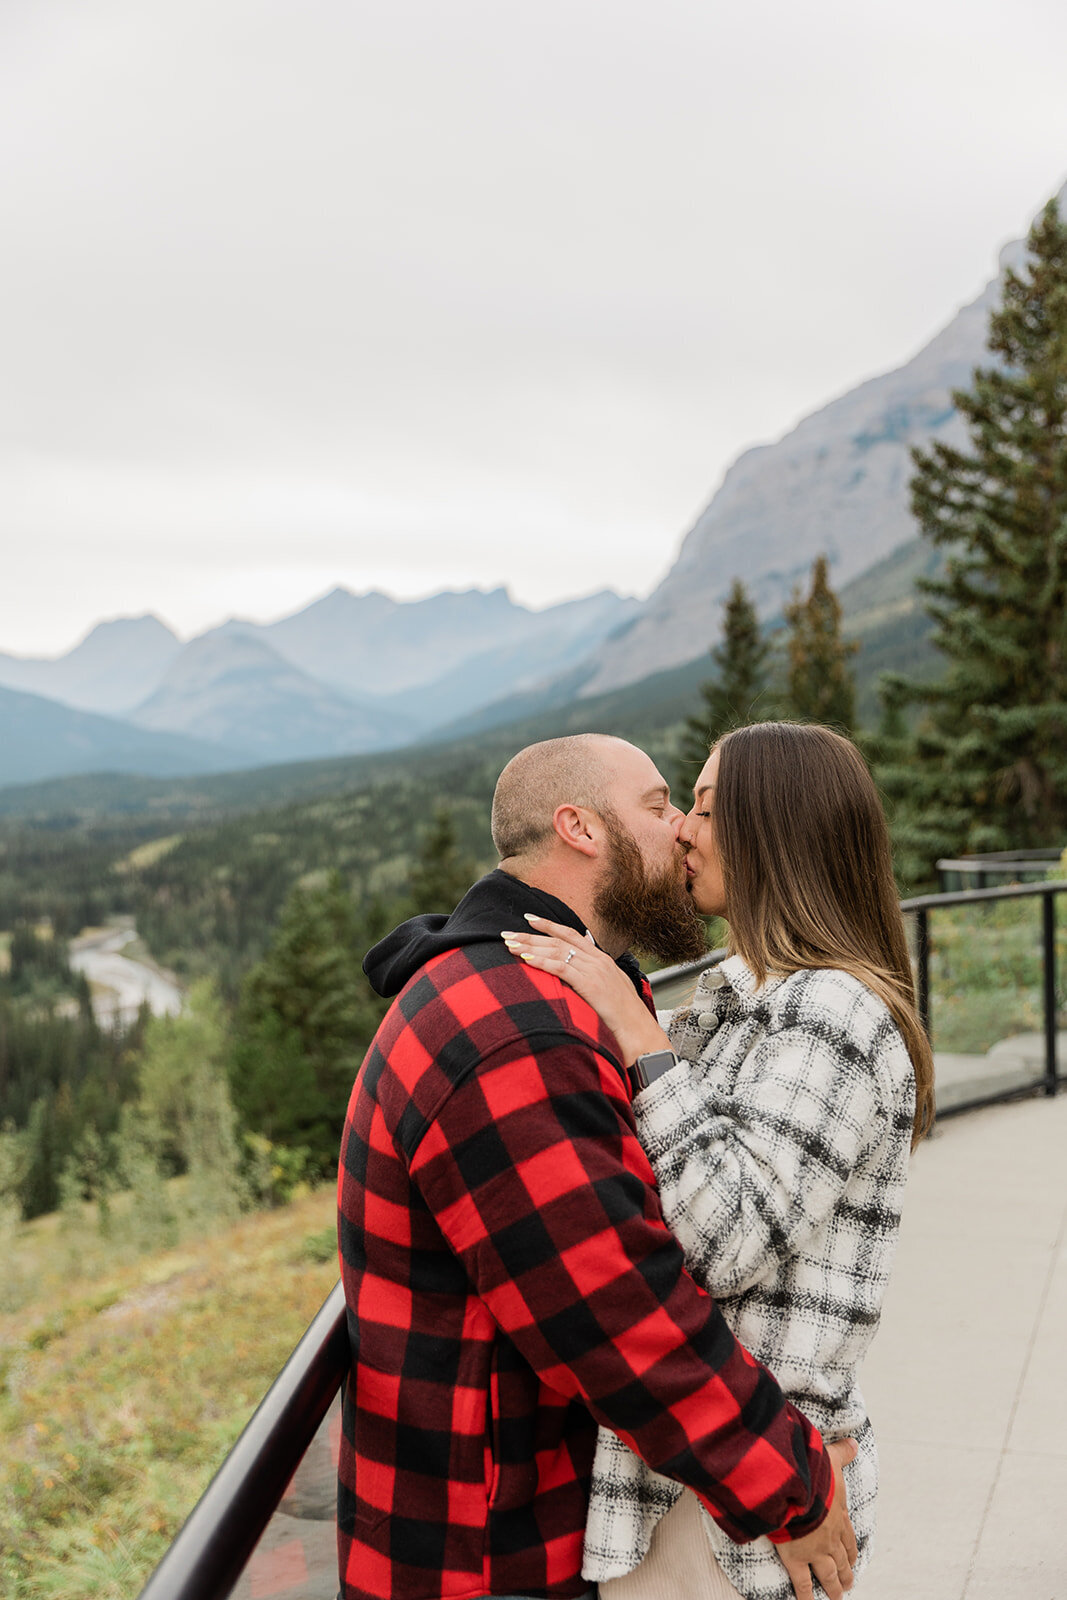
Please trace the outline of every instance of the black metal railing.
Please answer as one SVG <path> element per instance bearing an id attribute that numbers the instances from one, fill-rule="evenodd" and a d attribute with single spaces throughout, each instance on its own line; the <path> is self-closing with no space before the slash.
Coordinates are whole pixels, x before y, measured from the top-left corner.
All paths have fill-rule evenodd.
<path id="1" fill-rule="evenodd" d="M 981 889 L 997 886 L 998 881 L 1020 883 L 1035 875 L 1044 878 L 1049 868 L 1061 860 L 1062 850 L 1056 847 L 1041 848 L 967 855 L 962 857 L 939 859 L 936 864 L 940 892 L 948 893 L 963 889 L 965 882 L 970 888 Z"/>
<path id="2" fill-rule="evenodd" d="M 338 1282 L 142 1592 L 140 1600 L 224 1600 L 232 1594 L 299 1465 L 344 1381 L 349 1359 L 342 1287 Z M 1042 993 L 1045 1062 L 1041 1079 L 969 1096 L 937 1112 L 940 1117 L 1041 1092 L 1054 1096 L 1061 1082 L 1057 1060 L 1055 898 L 1067 892 L 1067 880 L 921 896 L 902 902 L 902 910 L 915 921 L 916 988 L 919 1008 L 929 1031 L 931 1012 L 932 911 L 1035 897 L 1042 898 Z M 724 958 L 721 949 L 700 960 L 661 970 L 649 978 L 655 995 L 673 1003 L 701 969 Z M 337 1590 L 335 1577 L 321 1588 L 321 1600 L 330 1600 Z M 272 1583 L 258 1592 L 284 1596 L 285 1583 Z M 314 1592 L 302 1581 L 288 1592 L 307 1598 Z"/>
<path id="3" fill-rule="evenodd" d="M 1067 892 L 1067 881 L 1059 880 L 914 897 L 902 902 L 901 910 L 915 918 L 916 999 L 923 1023 L 937 1046 L 931 1022 L 931 947 L 930 912 L 966 906 L 981 906 L 1039 897 L 1042 902 L 1041 953 L 1042 983 L 1042 1014 L 1044 1069 L 1041 1078 L 966 1096 L 946 1106 L 938 1106 L 939 1118 L 985 1106 L 1001 1103 L 1041 1090 L 1048 1096 L 1056 1095 L 1061 1079 L 1058 1066 L 1056 963 L 1056 897 Z"/>

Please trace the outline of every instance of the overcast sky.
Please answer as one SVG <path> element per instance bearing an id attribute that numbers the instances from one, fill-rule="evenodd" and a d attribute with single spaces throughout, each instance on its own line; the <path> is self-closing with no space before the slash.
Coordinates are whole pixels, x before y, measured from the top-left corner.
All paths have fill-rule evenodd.
<path id="1" fill-rule="evenodd" d="M 4 541 L 0 650 L 56 654 L 102 617 L 153 610 L 186 636 L 231 614 L 283 615 L 337 583 L 413 597 L 443 587 L 508 585 L 516 598 L 537 606 L 603 586 L 646 595 L 667 570 L 686 529 L 741 448 L 771 438 L 862 378 L 903 362 L 993 275 L 998 249 L 1067 178 L 1067 6 L 1057 0 L 640 0 L 6 0 L 0 11 L 0 520 Z"/>

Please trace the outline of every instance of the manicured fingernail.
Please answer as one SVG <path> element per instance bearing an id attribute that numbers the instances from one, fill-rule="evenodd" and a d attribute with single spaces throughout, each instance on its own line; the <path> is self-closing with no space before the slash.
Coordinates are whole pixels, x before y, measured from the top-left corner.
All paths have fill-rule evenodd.
<path id="1" fill-rule="evenodd" d="M 514 938 L 521 938 L 527 936 L 520 932 L 515 930 L 503 930 L 500 935 L 502 939 L 506 940 Z"/>
<path id="2" fill-rule="evenodd" d="M 530 913 L 524 913 L 525 920 L 526 920 L 532 923 L 538 923 L 547 920 L 540 916 Z"/>

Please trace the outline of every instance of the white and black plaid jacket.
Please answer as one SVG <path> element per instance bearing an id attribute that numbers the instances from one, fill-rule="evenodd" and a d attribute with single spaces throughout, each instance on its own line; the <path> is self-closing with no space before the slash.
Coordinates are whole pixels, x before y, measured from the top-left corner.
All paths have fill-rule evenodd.
<path id="1" fill-rule="evenodd" d="M 638 1130 L 659 1182 L 666 1219 L 682 1244 L 691 1275 L 714 1296 L 740 1342 L 775 1374 L 785 1393 L 828 1437 L 857 1436 L 860 1453 L 845 1471 L 849 1505 L 860 1548 L 859 1571 L 870 1551 L 878 1460 L 856 1373 L 877 1326 L 897 1236 L 915 1104 L 912 1064 L 900 1033 L 885 1006 L 861 981 L 827 968 L 770 978 L 761 989 L 743 960 L 734 956 L 701 977 L 692 1005 L 675 1014 L 669 1033 L 682 1062 L 638 1095 L 634 1103 Z M 646 1553 L 654 1526 L 682 1493 L 679 1484 L 651 1470 L 613 1434 L 600 1429 L 585 1546 L 584 1577 L 599 1581 L 631 1571 Z M 769 1539 L 735 1545 L 705 1513 L 707 1535 L 732 1584 L 749 1600 L 792 1600 L 791 1585 Z"/>

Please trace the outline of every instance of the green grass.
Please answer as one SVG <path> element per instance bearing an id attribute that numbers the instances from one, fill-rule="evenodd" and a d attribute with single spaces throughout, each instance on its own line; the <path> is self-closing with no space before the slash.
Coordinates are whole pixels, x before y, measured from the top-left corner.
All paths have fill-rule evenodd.
<path id="1" fill-rule="evenodd" d="M 337 1257 L 325 1242 L 333 1234 L 334 1194 L 331 1186 L 279 1210 L 250 1216 L 224 1232 L 125 1264 L 109 1261 L 109 1243 L 98 1235 L 87 1211 L 76 1238 L 64 1238 L 71 1219 L 56 1214 L 17 1228 L 4 1239 L 4 1254 L 22 1287 L 22 1305 L 0 1316 L 0 1593 L 12 1600 L 71 1600 L 75 1595 L 117 1600 L 135 1596 L 333 1284 Z"/>

